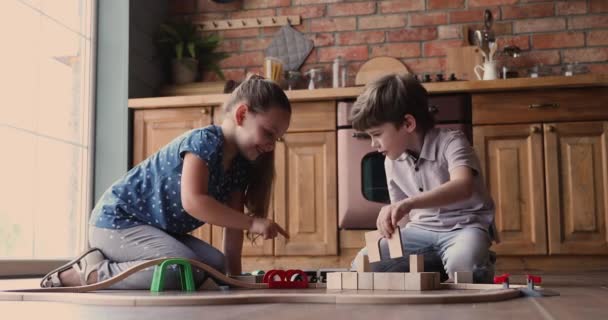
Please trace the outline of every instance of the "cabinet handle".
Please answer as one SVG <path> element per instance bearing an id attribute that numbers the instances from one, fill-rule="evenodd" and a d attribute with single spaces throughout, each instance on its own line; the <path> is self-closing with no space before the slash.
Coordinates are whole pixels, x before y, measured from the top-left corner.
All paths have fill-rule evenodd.
<path id="1" fill-rule="evenodd" d="M 539 126 L 532 126 L 531 129 L 531 133 L 539 133 L 541 131 Z"/>
<path id="2" fill-rule="evenodd" d="M 553 132 L 555 131 L 555 127 L 552 125 L 548 125 L 546 128 L 547 131 L 549 132 Z"/>
<path id="3" fill-rule="evenodd" d="M 201 113 L 205 115 L 208 115 L 209 113 L 209 112 L 208 108 L 205 108 L 201 110 Z"/>
<path id="4" fill-rule="evenodd" d="M 432 105 L 428 107 L 428 109 L 429 113 L 434 114 L 438 112 L 439 111 L 437 106 L 436 105 Z"/>
<path id="5" fill-rule="evenodd" d="M 284 142 L 284 138 L 283 137 L 279 137 L 278 139 L 277 137 L 277 142 Z"/>
<path id="6" fill-rule="evenodd" d="M 558 108 L 560 104 L 556 103 L 542 103 L 540 104 L 530 104 L 529 107 L 531 109 L 536 109 L 553 108 Z"/>

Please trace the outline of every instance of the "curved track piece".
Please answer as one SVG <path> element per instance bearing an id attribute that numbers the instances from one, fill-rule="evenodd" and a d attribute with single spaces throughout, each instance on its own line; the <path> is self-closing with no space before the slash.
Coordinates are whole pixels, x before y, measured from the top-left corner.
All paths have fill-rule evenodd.
<path id="1" fill-rule="evenodd" d="M 160 258 L 158 259 L 150 260 L 130 268 L 112 278 L 94 284 L 82 286 L 70 287 L 61 287 L 9 290 L 5 290 L 5 292 L 52 292 L 75 293 L 82 293 L 106 289 L 118 282 L 137 272 L 149 267 L 157 265 L 170 258 Z M 208 265 L 199 261 L 190 259 L 183 259 L 188 261 L 192 266 L 200 269 L 208 273 L 209 276 L 218 282 L 239 288 L 254 289 L 268 289 L 268 283 L 249 283 L 230 278 Z"/>

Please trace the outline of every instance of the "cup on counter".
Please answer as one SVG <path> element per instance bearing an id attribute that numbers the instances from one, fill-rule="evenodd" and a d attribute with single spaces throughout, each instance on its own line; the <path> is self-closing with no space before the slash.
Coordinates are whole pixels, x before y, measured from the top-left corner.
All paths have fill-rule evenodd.
<path id="1" fill-rule="evenodd" d="M 283 64 L 282 60 L 279 59 L 274 57 L 266 57 L 264 62 L 265 68 L 264 67 L 265 73 L 265 78 L 273 81 L 279 83 L 283 74 Z"/>
<path id="2" fill-rule="evenodd" d="M 474 71 L 479 81 L 480 80 L 494 80 L 498 78 L 498 76 L 496 68 L 496 62 L 494 61 L 488 61 L 483 63 L 483 65 L 477 65 L 474 67 Z M 483 77 L 479 72 L 479 70 L 483 71 Z"/>

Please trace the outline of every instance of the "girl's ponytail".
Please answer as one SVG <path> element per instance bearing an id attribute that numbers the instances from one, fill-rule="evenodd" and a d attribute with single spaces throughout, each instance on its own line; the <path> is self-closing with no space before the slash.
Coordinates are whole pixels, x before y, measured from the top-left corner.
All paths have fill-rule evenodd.
<path id="1" fill-rule="evenodd" d="M 224 112 L 229 112 L 234 105 L 240 101 L 247 101 L 250 107 L 250 112 L 265 112 L 272 107 L 278 107 L 291 113 L 291 106 L 289 101 L 283 90 L 275 83 L 256 75 L 253 75 L 236 87 L 224 105 Z M 268 210 L 272 196 L 272 188 L 275 172 L 274 161 L 275 151 L 262 154 L 253 163 L 249 178 L 249 184 L 245 192 L 245 205 L 250 215 L 266 218 L 269 214 Z"/>

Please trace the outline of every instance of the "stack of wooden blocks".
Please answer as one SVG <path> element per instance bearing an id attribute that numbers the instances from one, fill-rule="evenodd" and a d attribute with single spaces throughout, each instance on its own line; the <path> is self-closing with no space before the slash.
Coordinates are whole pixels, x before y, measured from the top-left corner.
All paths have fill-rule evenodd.
<path id="1" fill-rule="evenodd" d="M 376 230 L 365 234 L 366 245 L 368 250 L 368 255 L 358 255 L 355 262 L 357 268 L 356 272 L 336 272 L 327 274 L 327 290 L 334 290 L 350 289 L 355 290 L 414 290 L 419 291 L 440 289 L 440 274 L 437 272 L 424 272 L 424 261 L 422 255 L 409 255 L 410 272 L 406 273 L 402 272 L 370 272 L 369 262 L 375 262 L 380 261 L 380 249 L 379 244 L 382 237 Z M 390 258 L 396 258 L 403 257 L 404 253 L 399 228 L 388 241 Z"/>
<path id="2" fill-rule="evenodd" d="M 437 272 L 424 272 L 423 265 L 423 255 L 410 255 L 410 272 L 369 272 L 369 270 L 358 270 L 355 272 L 335 272 L 327 274 L 327 289 L 332 290 L 345 290 L 349 289 L 356 290 L 414 290 L 419 291 L 440 289 L 440 274 Z M 363 256 L 367 263 L 369 264 L 367 257 Z"/>

